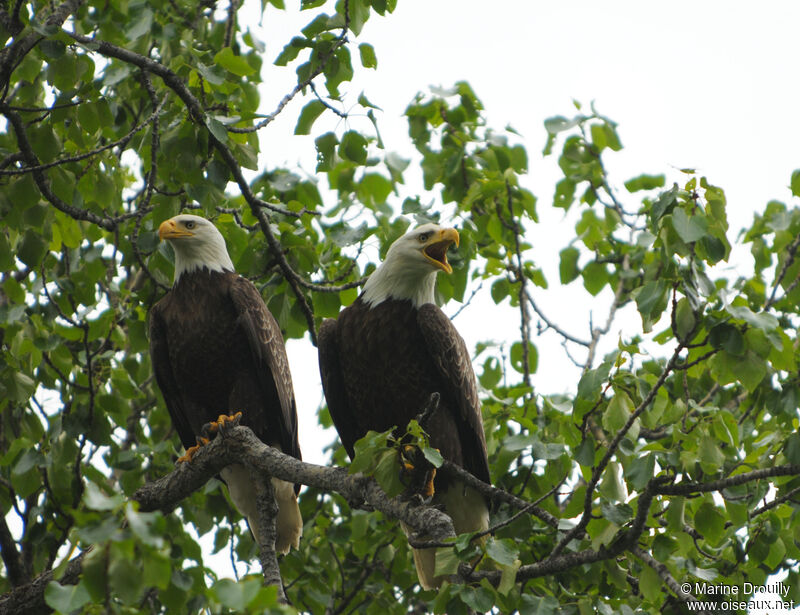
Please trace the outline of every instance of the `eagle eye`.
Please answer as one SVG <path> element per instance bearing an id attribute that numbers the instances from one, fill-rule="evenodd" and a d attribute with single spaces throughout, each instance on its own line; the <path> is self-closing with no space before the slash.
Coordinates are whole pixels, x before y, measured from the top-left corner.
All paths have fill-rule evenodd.
<path id="1" fill-rule="evenodd" d="M 418 238 L 419 242 L 423 243 L 427 241 L 429 237 L 429 234 L 427 233 L 423 233 L 419 235 L 418 234 Z"/>
<path id="2" fill-rule="evenodd" d="M 186 221 L 184 224 L 186 228 L 190 230 L 194 228 L 196 226 L 196 222 L 194 221 Z"/>

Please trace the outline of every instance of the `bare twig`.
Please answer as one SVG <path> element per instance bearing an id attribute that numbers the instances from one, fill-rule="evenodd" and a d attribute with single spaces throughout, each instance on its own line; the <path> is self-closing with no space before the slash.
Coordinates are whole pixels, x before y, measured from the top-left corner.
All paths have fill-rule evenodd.
<path id="1" fill-rule="evenodd" d="M 769 310 L 777 300 L 776 297 L 776 293 L 788 270 L 794 262 L 797 252 L 800 247 L 800 236 L 799 234 L 787 249 L 787 257 L 782 266 L 776 278 L 769 298 L 765 304 L 765 310 Z M 792 283 L 796 285 L 796 281 Z"/>
<path id="2" fill-rule="evenodd" d="M 534 311 L 545 324 L 549 328 L 553 330 L 561 336 L 567 341 L 589 348 L 591 344 L 591 342 L 578 338 L 568 333 L 562 329 L 555 323 L 546 316 L 536 303 L 528 290 L 526 289 L 524 297 Z"/>
<path id="3" fill-rule="evenodd" d="M 302 81 L 297 84 L 294 89 L 282 98 L 275 110 L 254 126 L 242 128 L 227 127 L 228 131 L 234 133 L 245 133 L 256 132 L 273 121 L 294 98 L 299 93 L 311 84 L 314 79 L 323 72 L 328 62 L 338 49 L 347 42 L 347 35 L 350 25 L 349 0 L 344 0 L 343 10 L 344 16 L 344 24 L 341 34 L 331 46 L 326 55 L 320 58 L 318 66 Z"/>

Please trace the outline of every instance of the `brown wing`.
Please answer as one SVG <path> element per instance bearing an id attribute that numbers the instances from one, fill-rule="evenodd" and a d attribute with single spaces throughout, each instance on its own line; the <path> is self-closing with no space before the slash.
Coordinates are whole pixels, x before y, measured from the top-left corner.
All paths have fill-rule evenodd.
<path id="1" fill-rule="evenodd" d="M 476 382 L 469 354 L 463 339 L 447 317 L 438 307 L 432 304 L 425 304 L 418 309 L 417 320 L 431 356 L 441 376 L 450 389 L 449 393 L 458 404 L 457 422 L 465 468 L 477 477 L 486 482 L 490 482 L 487 452 Z"/>
<path id="2" fill-rule="evenodd" d="M 157 383 L 161 391 L 174 426 L 185 448 L 189 448 L 196 443 L 194 434 L 181 397 L 170 361 L 168 343 L 162 313 L 169 300 L 168 295 L 151 308 L 149 315 L 150 357 Z"/>
<path id="3" fill-rule="evenodd" d="M 352 413 L 351 407 L 347 397 L 339 357 L 339 347 L 337 337 L 338 322 L 334 319 L 325 319 L 318 330 L 318 344 L 319 366 L 323 388 L 329 411 L 341 440 L 350 458 L 354 458 L 354 451 L 353 446 L 356 440 L 361 437 L 358 425 Z"/>
<path id="4" fill-rule="evenodd" d="M 269 311 L 256 287 L 245 278 L 238 275 L 231 285 L 230 294 L 237 313 L 237 318 L 247 338 L 261 386 L 264 391 L 276 389 L 280 405 L 280 444 L 283 452 L 299 459 L 301 458 L 298 436 L 296 406 L 290 370 L 284 342 L 280 329 L 275 319 Z M 259 427 L 263 430 L 267 429 L 267 417 L 251 417 L 251 422 L 255 420 L 263 422 Z"/>

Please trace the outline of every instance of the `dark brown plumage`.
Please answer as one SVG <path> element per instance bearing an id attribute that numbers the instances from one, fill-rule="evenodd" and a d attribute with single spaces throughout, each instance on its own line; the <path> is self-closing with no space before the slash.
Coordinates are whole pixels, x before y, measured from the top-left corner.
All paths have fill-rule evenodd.
<path id="1" fill-rule="evenodd" d="M 395 425 L 402 429 L 421 412 L 433 392 L 440 393 L 439 406 L 426 424 L 431 446 L 438 448 L 445 458 L 463 467 L 485 482 L 489 482 L 489 471 L 478 396 L 469 355 L 463 340 L 450 321 L 436 305 L 428 304 L 415 308 L 409 300 L 386 300 L 371 308 L 360 298 L 341 312 L 337 320 L 327 319 L 319 330 L 319 347 L 323 384 L 330 412 L 348 454 L 353 457 L 353 444 L 369 430 L 384 431 Z M 445 475 L 438 475 L 434 484 L 437 490 L 445 488 Z"/>
<path id="2" fill-rule="evenodd" d="M 150 352 L 157 383 L 162 392 L 171 418 L 185 448 L 189 449 L 201 434 L 203 426 L 221 416 L 242 412 L 241 424 L 249 426 L 262 441 L 300 459 L 296 408 L 291 376 L 283 339 L 278 325 L 254 284 L 234 272 L 221 234 L 209 221 L 193 215 L 182 215 L 163 222 L 159 230 L 161 238 L 170 241 L 175 251 L 175 282 L 172 289 L 150 310 Z M 273 478 L 278 508 L 276 549 L 281 552 L 298 545 L 302 524 L 296 498 L 298 487 Z M 234 463 L 220 471 L 236 507 L 246 517 L 255 536 L 259 536 L 254 486 L 245 467 Z"/>
<path id="3" fill-rule="evenodd" d="M 448 318 L 433 302 L 435 275 L 438 270 L 452 271 L 446 257 L 447 246 L 458 241 L 457 231 L 428 224 L 406 234 L 391 246 L 384 261 L 368 280 L 360 297 L 340 313 L 337 320 L 330 319 L 323 322 L 318 337 L 321 376 L 328 407 L 343 444 L 352 459 L 354 453 L 353 444 L 369 430 L 384 431 L 396 425 L 402 434 L 409 421 L 421 412 L 434 391 L 440 394 L 440 404 L 425 426 L 431 444 L 447 459 L 463 467 L 486 483 L 490 480 L 486 446 L 476 382 L 466 345 Z M 434 481 L 435 493 L 433 503 L 442 506 L 453 519 L 456 532 L 480 531 L 488 528 L 488 509 L 482 497 L 471 489 L 438 473 Z M 434 576 L 434 549 L 414 550 L 415 562 L 421 584 L 425 589 L 438 586 L 442 580 Z"/>
<path id="4" fill-rule="evenodd" d="M 192 447 L 204 424 L 215 420 L 220 415 L 243 410 L 242 424 L 251 428 L 259 439 L 273 445 L 277 444 L 286 453 L 301 459 L 298 440 L 296 411 L 291 376 L 280 330 L 253 283 L 235 273 L 202 270 L 184 274 L 169 293 L 152 308 L 150 315 L 151 356 L 158 384 L 165 398 L 169 412 L 184 447 Z"/>

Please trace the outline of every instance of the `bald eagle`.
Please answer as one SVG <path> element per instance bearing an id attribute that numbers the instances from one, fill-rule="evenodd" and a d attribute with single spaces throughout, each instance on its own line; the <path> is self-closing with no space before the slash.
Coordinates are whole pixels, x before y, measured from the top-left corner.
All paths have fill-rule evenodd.
<path id="1" fill-rule="evenodd" d="M 438 448 L 443 456 L 487 483 L 490 479 L 486 446 L 476 382 L 465 343 L 449 319 L 434 303 L 435 278 L 438 271 L 453 272 L 445 254 L 450 246 L 459 242 L 457 230 L 426 223 L 409 232 L 391 245 L 383 262 L 369 278 L 357 300 L 341 312 L 336 320 L 328 319 L 323 322 L 318 335 L 319 360 L 323 387 L 330 413 L 347 453 L 354 457 L 354 443 L 369 430 L 384 431 L 396 426 L 401 431 L 425 407 L 433 391 L 440 394 L 439 406 L 426 424 L 431 446 Z M 434 504 L 443 506 L 452 519 L 457 533 L 486 530 L 489 518 L 487 504 L 481 495 L 457 481 L 450 480 L 440 473 L 434 480 Z M 434 549 L 414 550 L 414 558 L 421 586 L 428 590 L 442 583 L 434 574 Z M 403 527 L 408 535 L 413 530 Z"/>
<path id="2" fill-rule="evenodd" d="M 221 415 L 242 411 L 241 424 L 249 426 L 262 441 L 300 460 L 294 392 L 284 342 L 277 323 L 254 285 L 248 280 L 236 274 L 222 235 L 210 221 L 194 215 L 179 215 L 161 223 L 158 236 L 172 245 L 175 257 L 174 286 L 150 311 L 150 352 L 157 383 L 163 395 L 174 426 L 187 452 L 182 460 L 191 459 L 193 447 L 204 426 Z M 302 522 L 296 498 L 297 486 L 272 478 L 278 506 L 276 551 L 286 554 L 291 546 L 297 548 L 302 530 Z M 246 518 L 255 537 L 260 537 L 254 487 L 245 466 L 236 464 L 224 468 L 220 474 L 236 507 Z"/>

